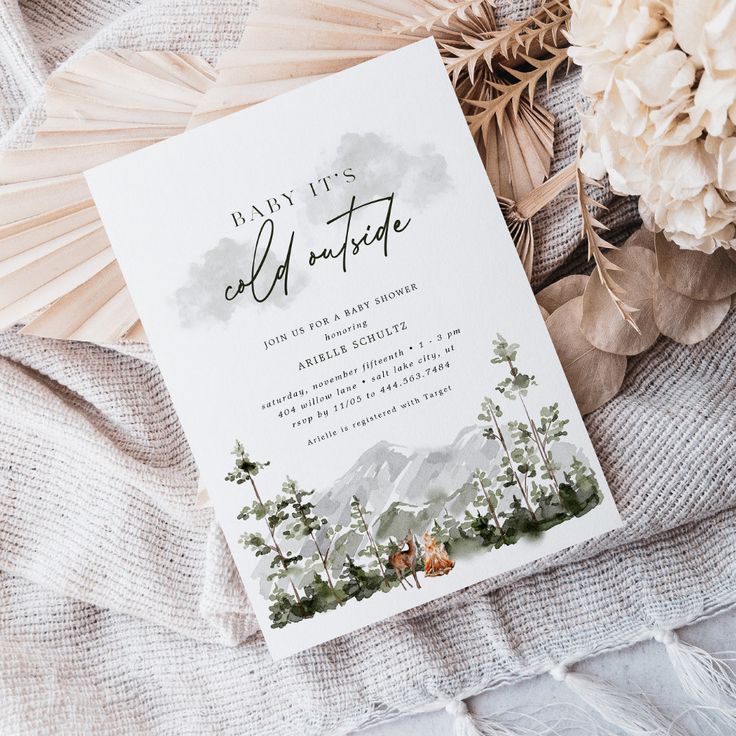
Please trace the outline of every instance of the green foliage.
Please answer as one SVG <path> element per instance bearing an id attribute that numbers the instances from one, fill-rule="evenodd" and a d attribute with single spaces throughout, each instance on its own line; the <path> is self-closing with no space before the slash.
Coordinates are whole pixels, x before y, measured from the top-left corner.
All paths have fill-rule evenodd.
<path id="1" fill-rule="evenodd" d="M 368 513 L 365 508 L 361 505 L 360 501 L 356 495 L 353 495 L 350 503 L 352 524 L 350 526 L 356 531 L 361 534 L 367 534 L 368 530 L 368 526 L 366 520 Z"/>
<path id="2" fill-rule="evenodd" d="M 560 499 L 564 507 L 571 515 L 582 516 L 600 503 L 601 499 L 599 484 L 594 474 L 590 469 L 577 459 L 573 458 L 570 469 L 564 473 L 565 481 L 560 484 Z"/>
<path id="3" fill-rule="evenodd" d="M 511 344 L 503 337 L 498 333 L 496 339 L 492 341 L 493 349 L 493 356 L 491 360 L 491 364 L 497 364 L 513 362 L 516 360 L 517 352 L 519 348 L 519 344 Z"/>
<path id="4" fill-rule="evenodd" d="M 503 416 L 503 413 L 500 405 L 494 403 L 490 397 L 485 397 L 481 403 L 481 413 L 477 416 L 478 420 L 486 422 L 492 422 L 495 418 L 499 418 Z"/>
<path id="5" fill-rule="evenodd" d="M 466 521 L 462 524 L 463 536 L 467 539 L 475 539 L 484 547 L 492 546 L 499 549 L 504 543 L 503 529 L 499 527 L 490 513 L 482 514 L 479 511 L 474 515 L 467 511 L 466 514 Z"/>
<path id="6" fill-rule="evenodd" d="M 557 402 L 543 407 L 534 417 L 524 401 L 536 383 L 534 376 L 520 371 L 516 365 L 519 347 L 499 335 L 493 342 L 492 364 L 505 366 L 507 374 L 494 388 L 505 400 L 512 401 L 523 415 L 500 424 L 507 411 L 488 395 L 483 398 L 478 416 L 484 438 L 500 443 L 500 459 L 489 468 L 475 468 L 467 482 L 450 494 L 443 489 L 419 515 L 397 506 L 388 517 L 386 509 L 372 525 L 371 515 L 355 494 L 350 501 L 350 523 L 345 531 L 317 512 L 313 491 L 302 490 L 296 480 L 287 477 L 276 496 L 263 499 L 259 493 L 253 478 L 269 465 L 251 459 L 241 443 L 236 441 L 234 467 L 225 479 L 236 484 L 250 482 L 255 498 L 243 507 L 237 518 L 253 524 L 261 522 L 269 534 L 250 529 L 241 534 L 239 543 L 270 563 L 267 579 L 272 584 L 269 607 L 271 624 L 276 629 L 336 608 L 351 598 L 362 600 L 398 587 L 413 588 L 409 569 L 394 570 L 389 559 L 403 546 L 388 535 L 397 534 L 402 540 L 408 526 L 420 532 L 426 531 L 450 553 L 454 544 L 466 549 L 475 545 L 486 552 L 516 543 L 524 537 L 535 537 L 576 516 L 583 516 L 603 501 L 595 473 L 576 457 L 564 468 L 553 457 L 553 447 L 567 435 L 568 420 L 561 418 Z M 303 555 L 284 548 L 287 543 L 302 542 L 301 551 L 312 545 L 314 552 Z M 458 498 L 465 507 L 465 518 L 460 522 L 446 509 L 458 507 Z M 420 574 L 424 564 L 422 547 L 417 543 L 414 569 Z M 299 591 L 293 581 L 301 580 Z"/>
<path id="7" fill-rule="evenodd" d="M 299 540 L 319 531 L 328 523 L 326 518 L 321 518 L 314 514 L 314 505 L 309 499 L 314 494 L 314 490 L 308 491 L 299 488 L 297 481 L 288 478 L 282 485 L 285 502 L 290 512 L 289 516 L 293 521 L 284 529 L 283 534 L 285 538 Z"/>
<path id="8" fill-rule="evenodd" d="M 549 442 L 556 442 L 568 434 L 565 428 L 569 420 L 559 418 L 559 408 L 557 402 L 547 407 L 542 408 L 540 414 L 540 419 L 539 430 L 542 436 Z"/>
<path id="9" fill-rule="evenodd" d="M 347 557 L 340 582 L 347 597 L 362 600 L 371 596 L 378 591 L 387 591 L 398 584 L 398 577 L 389 578 L 375 569 L 367 569 L 355 563 L 354 559 Z"/>
<path id="10" fill-rule="evenodd" d="M 490 510 L 494 510 L 503 496 L 502 492 L 500 488 L 493 489 L 493 483 L 491 479 L 487 477 L 486 472 L 476 467 L 471 477 L 471 482 L 477 491 L 477 494 L 473 502 L 473 506 L 477 508 L 486 507 Z"/>
<path id="11" fill-rule="evenodd" d="M 351 511 L 351 520 L 350 529 L 361 537 L 367 537 L 369 543 L 356 553 L 361 557 L 374 559 L 377 563 L 380 573 L 385 576 L 385 567 L 380 549 L 371 533 L 368 521 L 370 514 L 362 504 L 357 496 L 353 494 L 350 505 Z"/>
<path id="12" fill-rule="evenodd" d="M 269 598 L 272 602 L 269 607 L 271 624 L 272 628 L 281 628 L 292 622 L 297 622 L 304 619 L 304 610 L 301 604 L 296 601 L 296 598 L 283 589 L 275 586 Z"/>
<path id="13" fill-rule="evenodd" d="M 236 456 L 235 467 L 225 476 L 225 480 L 239 484 L 250 481 L 252 477 L 257 475 L 261 470 L 269 465 L 268 461 L 264 463 L 250 459 L 249 455 L 245 450 L 241 442 L 236 440 L 235 446 L 231 453 Z"/>
<path id="14" fill-rule="evenodd" d="M 519 346 L 518 344 L 510 344 L 501 336 L 497 334 L 497 339 L 493 341 L 493 356 L 491 360 L 491 364 L 508 364 L 510 369 L 510 375 L 501 380 L 496 386 L 496 390 L 506 398 L 513 400 L 519 397 L 525 397 L 528 393 L 529 388 L 537 384 L 534 376 L 522 373 L 514 366 Z"/>
<path id="15" fill-rule="evenodd" d="M 539 532 L 538 520 L 534 518 L 529 510 L 523 506 L 519 498 L 514 495 L 510 511 L 504 513 L 504 521 L 502 527 L 504 544 L 515 544 L 523 535 L 536 536 Z"/>
<path id="16" fill-rule="evenodd" d="M 271 553 L 274 549 L 265 540 L 261 534 L 245 532 L 239 537 L 239 542 L 243 547 L 251 549 L 254 552 L 255 556 L 263 556 Z"/>

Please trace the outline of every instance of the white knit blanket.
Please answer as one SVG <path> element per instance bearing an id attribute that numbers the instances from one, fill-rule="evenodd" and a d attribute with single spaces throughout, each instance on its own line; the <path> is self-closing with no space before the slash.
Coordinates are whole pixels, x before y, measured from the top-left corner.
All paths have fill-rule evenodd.
<path id="1" fill-rule="evenodd" d="M 19 336 L 14 330 L 0 335 L 0 732 L 14 734 L 339 734 L 443 698 L 467 695 L 649 636 L 653 629 L 677 627 L 736 603 L 735 418 L 736 318 L 732 315 L 709 341 L 687 349 L 662 338 L 648 353 L 632 360 L 622 394 L 588 418 L 588 426 L 626 526 L 617 532 L 275 664 L 271 663 L 212 511 L 195 509 L 198 474 L 159 372 L 146 348 L 117 349 Z M 211 60 L 237 42 L 245 26 L 249 3 L 224 0 L 41 0 L 20 5 L 8 0 L 0 6 L 1 129 L 4 145 L 26 144 L 42 113 L 36 97 L 46 75 L 63 60 L 90 47 L 166 48 L 201 54 Z M 582 266 L 574 205 L 563 202 L 535 220 L 539 257 L 534 283 Z M 576 74 L 558 84 L 544 102 L 558 116 L 556 168 L 571 160 L 575 137 Z M 618 241 L 636 226 L 634 203 L 622 202 L 607 215 Z"/>

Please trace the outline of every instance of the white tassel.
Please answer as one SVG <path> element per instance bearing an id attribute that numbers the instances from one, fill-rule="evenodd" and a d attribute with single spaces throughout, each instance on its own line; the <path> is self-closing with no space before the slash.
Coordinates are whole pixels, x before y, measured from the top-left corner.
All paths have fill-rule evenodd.
<path id="1" fill-rule="evenodd" d="M 654 640 L 665 645 L 668 656 L 685 692 L 700 704 L 719 710 L 724 717 L 729 718 L 736 724 L 736 710 L 734 702 L 728 703 L 726 699 L 736 700 L 736 675 L 729 665 L 700 648 L 682 641 L 674 631 L 659 630 L 653 633 Z"/>
<path id="2" fill-rule="evenodd" d="M 453 730 L 453 736 L 486 736 L 479 731 L 472 716 L 469 711 L 465 702 L 459 699 L 449 701 L 445 706 L 446 711 L 454 717 Z"/>
<path id="3" fill-rule="evenodd" d="M 445 705 L 446 711 L 454 716 L 453 736 L 529 736 L 534 733 L 528 729 L 519 729 L 499 723 L 491 718 L 479 716 L 473 716 L 469 711 L 465 702 L 458 699 L 449 701 Z M 547 734 L 552 732 L 544 730 Z"/>
<path id="4" fill-rule="evenodd" d="M 661 713 L 646 697 L 622 691 L 611 684 L 591 675 L 569 672 L 564 665 L 558 665 L 549 672 L 555 680 L 563 682 L 588 705 L 598 712 L 606 721 L 636 736 L 689 736 L 686 732 Z"/>

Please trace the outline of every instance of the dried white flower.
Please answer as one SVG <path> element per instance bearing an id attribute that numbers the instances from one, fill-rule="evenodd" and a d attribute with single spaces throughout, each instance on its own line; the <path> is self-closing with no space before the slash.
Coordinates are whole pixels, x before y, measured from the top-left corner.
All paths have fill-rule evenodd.
<path id="1" fill-rule="evenodd" d="M 595 179 L 608 173 L 612 188 L 618 193 L 640 196 L 639 209 L 647 227 L 662 231 L 681 247 L 711 252 L 718 247 L 736 247 L 736 21 L 735 0 L 570 0 L 573 12 L 569 33 L 571 58 L 582 67 L 582 90 L 591 100 L 583 119 L 581 169 Z"/>

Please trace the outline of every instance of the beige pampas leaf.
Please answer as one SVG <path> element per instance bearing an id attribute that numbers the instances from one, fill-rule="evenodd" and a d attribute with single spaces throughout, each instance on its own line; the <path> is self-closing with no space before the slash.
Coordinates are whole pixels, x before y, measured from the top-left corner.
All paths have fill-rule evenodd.
<path id="1" fill-rule="evenodd" d="M 485 63 L 492 72 L 501 58 L 504 63 L 523 61 L 522 54 L 537 56 L 541 53 L 546 45 L 558 46 L 560 36 L 569 21 L 571 10 L 569 4 L 564 0 L 554 0 L 543 4 L 527 18 L 520 20 L 511 20 L 502 28 L 485 32 L 477 36 L 466 34 L 462 36 L 463 44 L 441 43 L 448 71 L 455 80 L 463 71 L 467 71 L 472 78 L 474 70 L 479 63 Z"/>
<path id="2" fill-rule="evenodd" d="M 41 124 L 31 149 L 0 152 L 0 328 L 9 326 L 43 309 L 22 328 L 25 334 L 113 343 L 128 334 L 144 339 L 136 313 L 82 174 L 86 169 L 183 131 L 197 102 L 214 81 L 214 70 L 200 58 L 169 52 L 94 51 L 50 77 L 46 84 L 46 120 Z"/>
<path id="3" fill-rule="evenodd" d="M 598 272 L 594 271 L 587 283 L 583 297 L 583 314 L 580 327 L 585 337 L 593 346 L 605 351 L 622 355 L 634 355 L 642 352 L 653 345 L 660 333 L 654 320 L 653 307 L 654 280 L 656 272 L 656 258 L 652 250 L 630 245 L 607 255 L 609 260 L 621 269 L 616 276 L 617 283 L 621 287 L 625 301 L 637 310 L 637 331 L 631 329 L 630 325 L 621 319 L 619 312 L 602 283 Z"/>
<path id="4" fill-rule="evenodd" d="M 518 54 L 531 68 L 522 70 L 507 66 L 502 66 L 503 70 L 514 79 L 510 82 L 495 80 L 488 82 L 495 93 L 489 100 L 476 100 L 471 103 L 480 111 L 467 116 L 472 132 L 496 123 L 503 133 L 504 113 L 510 109 L 514 117 L 518 117 L 519 107 L 524 95 L 533 104 L 535 90 L 538 84 L 544 80 L 548 89 L 551 85 L 553 76 L 562 63 L 567 60 L 567 52 L 565 48 L 558 49 L 551 46 L 544 47 L 550 56 L 540 59 L 524 54 Z"/>
<path id="5" fill-rule="evenodd" d="M 656 236 L 655 244 L 658 270 L 662 281 L 672 290 L 696 300 L 720 300 L 736 292 L 736 261 L 729 257 L 728 251 L 718 248 L 713 254 L 707 254 L 700 251 L 681 249 L 676 244 L 669 241 L 661 233 Z"/>
<path id="6" fill-rule="evenodd" d="M 621 318 L 634 331 L 639 332 L 634 316 L 638 313 L 637 308 L 626 301 L 624 291 L 615 278 L 616 273 L 623 270 L 604 254 L 604 250 L 617 248 L 599 234 L 598 230 L 606 230 L 605 226 L 591 213 L 590 208 L 605 208 L 585 192 L 585 185 L 590 183 L 587 178 L 580 170 L 580 146 L 579 144 L 576 167 L 576 183 L 579 206 L 582 222 L 582 236 L 587 238 L 588 248 L 588 258 L 593 259 L 601 283 Z"/>
<path id="7" fill-rule="evenodd" d="M 546 325 L 581 413 L 587 414 L 600 407 L 618 393 L 622 385 L 626 370 L 627 360 L 625 356 L 604 352 L 593 346 L 588 342 L 579 327 L 583 313 L 582 297 L 576 297 L 557 309 L 546 321 Z"/>
<path id="8" fill-rule="evenodd" d="M 687 345 L 692 345 L 706 338 L 718 328 L 725 318 L 731 306 L 731 297 L 727 296 L 721 299 L 710 301 L 693 299 L 669 288 L 661 278 L 657 277 L 654 284 L 653 303 L 655 321 L 661 333 L 677 342 Z"/>
<path id="9" fill-rule="evenodd" d="M 583 274 L 574 274 L 562 278 L 546 287 L 536 294 L 536 300 L 539 306 L 543 308 L 551 315 L 559 308 L 576 297 L 582 296 L 584 292 L 590 276 Z"/>

